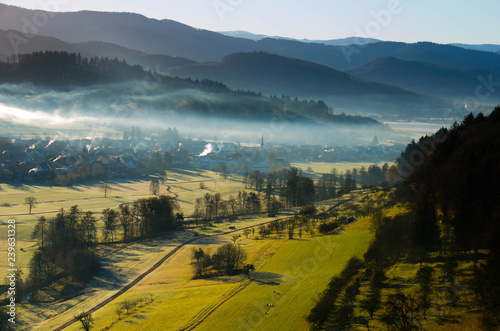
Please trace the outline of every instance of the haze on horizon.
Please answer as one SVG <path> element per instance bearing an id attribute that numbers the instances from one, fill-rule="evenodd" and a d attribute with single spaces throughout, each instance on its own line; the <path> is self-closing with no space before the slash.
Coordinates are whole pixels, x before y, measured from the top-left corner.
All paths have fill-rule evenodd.
<path id="1" fill-rule="evenodd" d="M 384 40 L 409 42 L 426 41 L 441 43 L 500 44 L 500 36 L 496 33 L 500 27 L 496 14 L 500 11 L 500 1 L 488 0 L 474 3 L 464 0 L 446 0 L 435 2 L 428 0 L 415 1 L 409 0 L 363 0 L 346 2 L 338 0 L 318 0 L 313 4 L 302 1 L 293 1 L 277 0 L 270 2 L 259 0 L 184 0 L 181 5 L 176 1 L 145 0 L 105 1 L 90 0 L 83 2 L 71 0 L 54 0 L 50 1 L 30 0 L 0 0 L 1 3 L 33 9 L 56 11 L 76 11 L 85 10 L 138 13 L 151 18 L 174 20 L 197 28 L 215 31 L 247 31 L 252 33 L 301 39 L 320 40 L 336 39 L 350 37 L 367 37 Z"/>

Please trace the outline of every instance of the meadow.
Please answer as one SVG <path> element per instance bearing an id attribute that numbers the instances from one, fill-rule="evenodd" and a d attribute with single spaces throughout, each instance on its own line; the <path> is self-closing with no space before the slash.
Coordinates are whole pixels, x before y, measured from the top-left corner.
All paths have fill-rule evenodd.
<path id="1" fill-rule="evenodd" d="M 106 198 L 100 188 L 101 181 L 88 182 L 68 187 L 31 184 L 0 184 L 0 226 L 6 229 L 5 225 L 9 219 L 16 219 L 16 240 L 18 249 L 24 249 L 17 254 L 17 265 L 27 270 L 29 261 L 38 244 L 31 239 L 31 234 L 39 217 L 44 216 L 48 218 L 53 217 L 63 208 L 68 211 L 71 206 L 77 205 L 82 211 L 91 211 L 98 219 L 105 208 L 118 208 L 120 204 L 129 204 L 140 198 L 150 197 L 150 181 L 146 179 L 118 179 L 107 181 L 111 187 Z M 206 193 L 220 192 L 224 198 L 245 189 L 239 176 L 234 175 L 224 180 L 218 173 L 210 171 L 197 171 L 177 169 L 168 173 L 168 179 L 160 188 L 160 194 L 165 194 L 176 198 L 180 208 L 186 216 L 192 215 L 194 208 L 194 201 Z M 7 263 L 6 254 L 6 244 L 7 232 L 3 230 L 0 234 L 0 268 L 4 269 Z M 38 203 L 29 215 L 28 208 L 25 202 L 25 197 L 35 197 Z M 102 221 L 97 222 L 98 229 L 102 226 Z M 205 189 L 200 189 L 200 183 L 204 183 Z M 169 186 L 171 191 L 166 191 Z"/>
<path id="2" fill-rule="evenodd" d="M 354 223 L 349 225 L 343 234 L 324 236 L 295 235 L 293 240 L 274 236 L 259 238 L 257 234 L 244 238 L 241 228 L 268 222 L 274 219 L 262 214 L 241 217 L 234 223 L 224 222 L 205 229 L 192 226 L 180 229 L 163 237 L 134 243 L 100 245 L 98 249 L 102 255 L 103 271 L 83 288 L 79 283 L 54 284 L 45 290 L 41 300 L 35 304 L 24 302 L 18 308 L 22 329 L 46 330 L 55 328 L 106 299 L 147 270 L 155 263 L 182 243 L 192 238 L 195 233 L 208 235 L 181 249 L 156 270 L 120 297 L 93 314 L 96 328 L 141 330 L 145 328 L 171 330 L 197 328 L 210 331 L 222 322 L 225 330 L 256 324 L 259 329 L 275 330 L 282 326 L 289 329 L 298 326 L 306 328 L 305 318 L 319 292 L 323 290 L 331 277 L 341 271 L 349 258 L 362 255 L 368 246 L 371 235 L 367 227 Z M 0 194 L 0 219 L 3 225 L 10 218 L 16 218 L 18 248 L 17 263 L 27 275 L 29 259 L 38 246 L 29 236 L 39 216 L 53 217 L 62 208 L 67 209 L 76 204 L 84 211 L 91 210 L 98 218 L 103 208 L 117 208 L 120 204 L 132 202 L 137 199 L 150 196 L 148 180 L 110 180 L 111 188 L 106 197 L 99 187 L 100 181 L 67 187 L 2 184 Z M 234 176 L 224 179 L 214 172 L 177 169 L 168 173 L 168 179 L 161 187 L 161 192 L 175 197 L 184 213 L 189 216 L 193 211 L 195 199 L 207 193 L 219 192 L 225 198 L 245 189 L 240 176 Z M 233 234 L 225 235 L 231 225 L 240 230 L 238 242 L 248 254 L 248 261 L 257 267 L 250 280 L 244 275 L 194 280 L 191 262 L 192 249 L 200 247 L 213 252 L 221 244 L 231 242 Z M 134 300 L 141 299 L 142 304 L 127 314 L 117 315 L 116 308 L 126 299 Z M 30 215 L 24 199 L 29 196 L 35 197 L 38 203 Z M 322 210 L 351 197 L 346 196 L 341 199 L 325 201 L 318 207 Z M 294 210 L 283 210 L 277 216 L 282 218 L 293 214 Z M 79 324 L 73 324 L 68 330 L 79 330 Z M 5 267 L 6 259 L 2 259 L 1 267 Z M 362 193 L 351 196 L 360 199 Z M 204 183 L 205 189 L 200 189 L 200 183 Z M 347 202 L 345 214 L 349 214 Z M 5 253 L 5 247 L 0 248 Z"/>
<path id="3" fill-rule="evenodd" d="M 326 286 L 332 276 L 339 273 L 351 257 L 361 257 L 366 250 L 370 241 L 371 234 L 365 226 L 359 230 L 349 231 L 351 224 L 347 226 L 342 233 L 326 236 L 312 235 L 303 235 L 290 240 L 283 235 L 279 237 L 272 235 L 267 238 L 261 238 L 256 233 L 246 238 L 242 235 L 237 242 L 248 254 L 247 262 L 255 265 L 256 269 L 249 279 L 244 275 L 216 277 L 207 279 L 193 279 L 194 271 L 192 264 L 192 248 L 201 248 L 213 252 L 219 245 L 231 242 L 233 234 L 212 236 L 198 240 L 191 245 L 186 245 L 164 264 L 119 298 L 93 314 L 96 329 L 118 330 L 125 328 L 129 330 L 190 330 L 194 327 L 198 330 L 244 330 L 252 328 L 262 330 L 280 330 L 307 329 L 308 325 L 305 319 L 317 296 Z M 116 310 L 124 300 L 136 300 L 144 298 L 143 303 L 128 314 L 123 313 L 119 317 Z M 78 330 L 79 324 L 74 324 L 67 330 Z M 149 300 L 149 292 L 154 295 L 153 301 Z"/>

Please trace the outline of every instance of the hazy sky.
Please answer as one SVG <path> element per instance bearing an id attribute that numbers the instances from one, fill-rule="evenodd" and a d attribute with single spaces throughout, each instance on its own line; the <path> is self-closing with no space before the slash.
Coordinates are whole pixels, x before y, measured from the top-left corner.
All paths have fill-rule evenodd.
<path id="1" fill-rule="evenodd" d="M 217 31 L 242 30 L 260 34 L 298 38 L 317 39 L 333 39 L 351 36 L 362 36 L 380 39 L 411 42 L 420 41 L 431 41 L 441 43 L 461 42 L 475 44 L 487 43 L 500 44 L 500 20 L 498 16 L 500 12 L 500 0 L 308 0 L 140 0 L 88 0 L 84 1 L 68 0 L 0 0 L 1 3 L 10 4 L 35 9 L 51 8 L 57 11 L 69 11 L 86 10 L 134 12 L 156 19 L 170 19 L 184 23 L 194 27 Z"/>

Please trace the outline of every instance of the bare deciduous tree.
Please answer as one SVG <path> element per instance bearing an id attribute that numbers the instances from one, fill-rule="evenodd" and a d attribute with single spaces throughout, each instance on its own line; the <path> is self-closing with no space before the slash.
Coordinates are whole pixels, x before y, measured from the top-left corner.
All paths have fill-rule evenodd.
<path id="1" fill-rule="evenodd" d="M 77 319 L 82 323 L 82 327 L 85 331 L 89 331 L 93 323 L 93 319 L 91 313 L 87 312 L 82 312 L 82 313 L 74 317 Z"/>
<path id="2" fill-rule="evenodd" d="M 150 192 L 154 195 L 158 194 L 160 190 L 160 180 L 157 178 L 153 178 L 150 183 Z"/>
<path id="3" fill-rule="evenodd" d="M 34 197 L 27 197 L 25 198 L 25 202 L 28 206 L 29 212 L 30 215 L 31 213 L 33 208 L 35 208 L 38 203 L 36 198 Z"/>
<path id="4" fill-rule="evenodd" d="M 102 183 L 99 185 L 99 189 L 104 192 L 104 196 L 106 199 L 108 191 L 112 190 L 111 189 L 111 185 L 108 183 Z"/>

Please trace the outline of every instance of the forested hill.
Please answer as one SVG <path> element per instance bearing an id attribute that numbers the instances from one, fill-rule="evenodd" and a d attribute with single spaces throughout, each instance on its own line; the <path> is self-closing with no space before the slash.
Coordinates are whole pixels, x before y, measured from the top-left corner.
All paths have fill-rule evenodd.
<path id="1" fill-rule="evenodd" d="M 32 83 L 35 87 L 48 89 L 63 93 L 68 92 L 81 91 L 79 103 L 88 105 L 87 109 L 97 108 L 102 109 L 110 115 L 117 109 L 128 112 L 157 112 L 166 110 L 180 114 L 198 114 L 242 118 L 256 120 L 267 120 L 279 116 L 289 121 L 314 122 L 325 124 L 332 123 L 383 127 L 380 123 L 367 117 L 341 115 L 332 115 L 330 109 L 323 101 L 303 100 L 286 96 L 264 96 L 259 92 L 232 90 L 222 83 L 209 80 L 196 80 L 162 76 L 151 72 L 147 72 L 139 65 L 131 65 L 117 59 L 99 58 L 86 58 L 74 53 L 48 51 L 22 55 L 8 62 L 0 62 L 0 84 L 11 84 Z M 63 109 L 70 106 L 59 99 L 56 106 Z M 45 103 L 52 108 L 54 100 Z M 38 102 L 37 107 L 44 107 L 44 102 Z M 30 104 L 21 106 L 29 108 Z M 123 100 L 117 105 L 117 100 Z M 16 99 L 13 93 L 11 98 Z M 95 86 L 100 87 L 95 91 Z"/>
<path id="2" fill-rule="evenodd" d="M 458 252 L 473 252 L 476 262 L 481 252 L 487 253 L 486 264 L 475 270 L 476 285 L 474 289 L 482 304 L 489 313 L 490 322 L 500 327 L 500 239 L 500 172 L 500 155 L 497 151 L 500 147 L 500 107 L 496 107 L 494 111 L 487 117 L 480 114 L 475 117 L 471 114 L 466 117 L 462 123 L 449 129 L 443 129 L 431 137 L 422 138 L 419 142 L 410 144 L 399 159 L 399 168 L 405 180 L 399 191 L 414 205 L 415 214 L 414 229 L 418 229 L 413 239 L 414 243 L 427 251 L 435 249 L 440 243 L 439 229 L 450 228 L 453 234 L 453 242 L 451 246 Z"/>
<path id="3" fill-rule="evenodd" d="M 12 60 L 7 63 L 2 63 L 0 67 L 0 83 L 16 83 L 28 81 L 37 84 L 55 87 L 63 87 L 69 85 L 89 85 L 93 84 L 114 82 L 126 80 L 141 79 L 146 75 L 140 65 L 130 66 L 124 61 L 120 61 L 117 59 L 99 58 L 95 57 L 90 59 L 74 53 L 48 51 L 46 52 L 35 52 L 30 54 L 15 56 Z"/>

